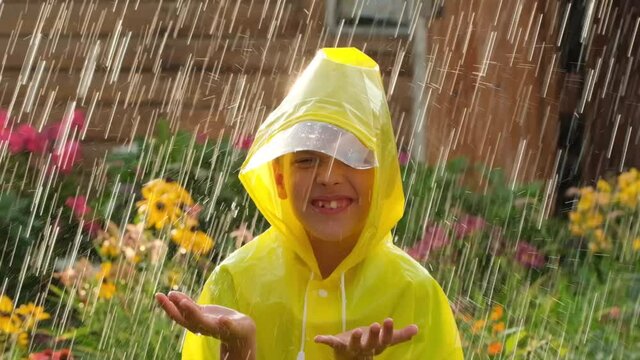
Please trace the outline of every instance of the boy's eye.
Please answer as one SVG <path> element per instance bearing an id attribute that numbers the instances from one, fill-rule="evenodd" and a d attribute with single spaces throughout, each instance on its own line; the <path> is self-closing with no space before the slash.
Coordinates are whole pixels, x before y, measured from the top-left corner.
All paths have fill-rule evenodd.
<path id="1" fill-rule="evenodd" d="M 294 164 L 299 167 L 305 168 L 306 167 L 311 167 L 316 166 L 319 162 L 319 161 L 318 157 L 309 156 L 305 156 L 303 157 L 299 157 L 295 159 L 294 160 Z"/>

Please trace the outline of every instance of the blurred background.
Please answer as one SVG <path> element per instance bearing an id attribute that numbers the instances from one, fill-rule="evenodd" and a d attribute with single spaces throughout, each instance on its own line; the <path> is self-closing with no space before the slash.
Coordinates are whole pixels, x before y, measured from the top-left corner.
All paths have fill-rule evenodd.
<path id="1" fill-rule="evenodd" d="M 406 215 L 394 231 L 395 243 L 428 268 L 446 291 L 458 319 L 467 358 L 549 358 L 640 359 L 640 173 L 640 40 L 640 3 L 633 0 L 300 0 L 56 1 L 0 0 L 0 343 L 0 357 L 45 359 L 64 356 L 80 358 L 175 358 L 183 333 L 159 317 L 151 296 L 156 290 L 179 289 L 196 295 L 214 264 L 267 227 L 236 179 L 237 171 L 261 121 L 279 104 L 299 74 L 320 47 L 351 46 L 361 49 L 379 63 L 394 125 L 407 198 Z M 120 335 L 150 326 L 147 338 L 132 340 Z"/>

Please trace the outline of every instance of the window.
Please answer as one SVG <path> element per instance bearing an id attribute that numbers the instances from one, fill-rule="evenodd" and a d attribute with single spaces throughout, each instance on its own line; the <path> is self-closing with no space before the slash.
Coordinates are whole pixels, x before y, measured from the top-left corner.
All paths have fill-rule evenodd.
<path id="1" fill-rule="evenodd" d="M 331 31 L 336 32 L 353 32 L 357 34 L 386 35 L 394 35 L 399 36 L 408 35 L 410 30 L 411 24 L 414 20 L 415 16 L 417 0 L 328 0 L 327 4 L 326 23 Z"/>

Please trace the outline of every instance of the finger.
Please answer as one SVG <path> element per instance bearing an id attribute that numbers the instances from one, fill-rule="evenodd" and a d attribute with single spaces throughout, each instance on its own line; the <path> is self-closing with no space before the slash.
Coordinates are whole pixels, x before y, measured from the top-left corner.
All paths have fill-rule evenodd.
<path id="1" fill-rule="evenodd" d="M 379 324 L 377 323 L 372 323 L 374 324 L 370 325 L 368 334 L 365 340 L 364 349 L 365 350 L 370 350 L 372 351 L 376 349 L 379 345 L 380 334 L 381 328 Z"/>
<path id="2" fill-rule="evenodd" d="M 391 343 L 391 345 L 393 345 L 407 341 L 417 334 L 418 330 L 418 329 L 417 325 L 410 325 L 402 329 L 394 331 Z"/>
<path id="3" fill-rule="evenodd" d="M 184 293 L 177 291 L 170 291 L 167 295 L 168 298 L 177 305 L 179 303 L 183 300 L 186 300 L 191 303 L 196 304 L 196 302 Z"/>
<path id="4" fill-rule="evenodd" d="M 184 299 L 178 303 L 178 308 L 188 324 L 191 326 L 190 331 L 214 337 L 219 338 L 221 327 L 218 321 L 214 318 L 206 316 L 201 310 L 200 306 L 188 300 Z"/>
<path id="5" fill-rule="evenodd" d="M 352 331 L 349 342 L 348 347 L 348 349 L 355 350 L 353 351 L 358 351 L 361 349 L 362 345 L 362 337 L 363 333 L 361 329 L 356 329 Z"/>
<path id="6" fill-rule="evenodd" d="M 182 326 L 187 328 L 186 321 L 182 315 L 180 311 L 171 300 L 167 298 L 167 296 L 161 293 L 157 293 L 155 297 L 157 301 L 163 309 L 168 316 Z"/>
<path id="7" fill-rule="evenodd" d="M 380 337 L 380 344 L 385 347 L 389 346 L 391 343 L 393 336 L 393 321 L 391 318 L 387 318 L 383 323 L 382 330 Z"/>
<path id="8" fill-rule="evenodd" d="M 346 344 L 338 339 L 337 337 L 328 335 L 319 335 L 314 338 L 314 342 L 327 345 L 338 351 L 345 351 L 346 349 Z"/>

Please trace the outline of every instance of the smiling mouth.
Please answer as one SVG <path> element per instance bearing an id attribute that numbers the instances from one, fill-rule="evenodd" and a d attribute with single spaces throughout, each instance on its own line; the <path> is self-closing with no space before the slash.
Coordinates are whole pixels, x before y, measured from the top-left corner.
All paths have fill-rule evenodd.
<path id="1" fill-rule="evenodd" d="M 317 212 L 325 214 L 333 214 L 341 212 L 348 208 L 353 202 L 353 199 L 347 198 L 338 198 L 340 199 L 324 200 L 311 200 L 312 209 Z"/>

